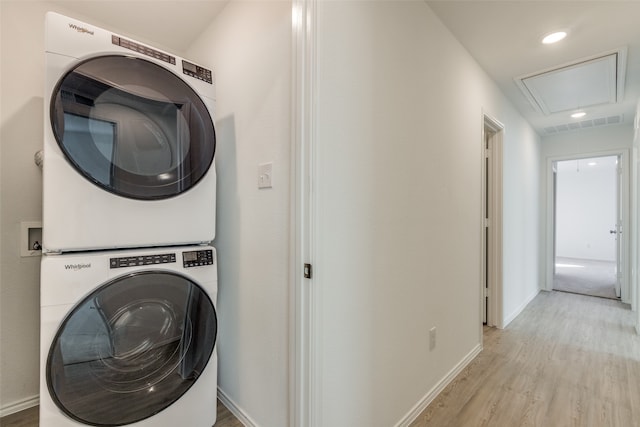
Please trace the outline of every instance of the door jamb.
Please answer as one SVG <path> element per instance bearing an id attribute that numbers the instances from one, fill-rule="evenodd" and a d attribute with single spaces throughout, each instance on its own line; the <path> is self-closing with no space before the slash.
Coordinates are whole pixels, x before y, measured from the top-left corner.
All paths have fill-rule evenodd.
<path id="1" fill-rule="evenodd" d="M 482 147 L 482 174 L 483 178 L 482 199 L 484 205 L 487 191 L 484 181 L 485 173 L 490 173 L 490 183 L 493 196 L 490 201 L 489 211 L 493 213 L 490 217 L 489 234 L 490 248 L 486 249 L 484 217 L 482 227 L 482 249 L 483 253 L 481 270 L 483 289 L 485 275 L 487 267 L 489 272 L 487 325 L 503 329 L 503 241 L 502 237 L 503 233 L 503 147 L 504 125 L 494 118 L 483 112 Z M 490 131 L 491 145 L 492 149 L 488 154 L 491 158 L 491 170 L 486 171 L 485 162 L 485 131 Z M 485 299 L 483 295 L 484 289 L 481 290 L 481 304 L 485 304 Z"/>
<path id="2" fill-rule="evenodd" d="M 317 99 L 316 86 L 316 32 L 317 0 L 292 0 L 292 70 L 291 102 L 292 106 L 291 121 L 291 179 L 289 297 L 289 426 L 311 427 L 321 425 L 319 410 L 321 379 L 317 354 L 319 334 L 318 314 L 321 296 L 315 284 L 319 275 L 317 269 L 313 269 L 313 277 L 305 278 L 305 264 L 313 264 L 315 260 L 314 248 L 315 206 L 314 192 L 315 108 Z"/>

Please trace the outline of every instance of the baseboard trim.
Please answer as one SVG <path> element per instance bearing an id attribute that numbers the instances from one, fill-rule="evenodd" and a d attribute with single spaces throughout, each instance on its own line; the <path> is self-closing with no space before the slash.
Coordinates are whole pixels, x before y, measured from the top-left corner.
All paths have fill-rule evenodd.
<path id="1" fill-rule="evenodd" d="M 505 318 L 501 329 L 505 328 L 524 310 L 527 306 L 541 291 L 540 288 L 533 293 L 513 312 L 506 318 Z"/>
<path id="2" fill-rule="evenodd" d="M 440 380 L 395 426 L 393 427 L 408 427 L 428 406 L 455 378 L 463 369 L 469 365 L 482 350 L 482 344 L 477 344 L 442 380 Z"/>
<path id="3" fill-rule="evenodd" d="M 231 413 L 246 427 L 258 427 L 258 424 L 250 417 L 218 386 L 218 398 Z"/>
<path id="4" fill-rule="evenodd" d="M 39 403 L 39 395 L 34 395 L 36 396 L 29 397 L 7 405 L 0 408 L 0 417 L 4 417 L 38 405 Z"/>

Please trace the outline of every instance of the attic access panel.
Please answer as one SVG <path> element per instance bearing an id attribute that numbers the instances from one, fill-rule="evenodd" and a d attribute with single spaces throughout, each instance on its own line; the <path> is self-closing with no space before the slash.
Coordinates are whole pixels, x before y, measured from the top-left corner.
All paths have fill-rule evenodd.
<path id="1" fill-rule="evenodd" d="M 614 52 L 587 59 L 582 60 L 553 69 L 516 78 L 516 82 L 524 94 L 534 107 L 546 115 L 566 111 L 570 111 L 588 107 L 606 104 L 614 104 L 621 101 L 624 87 L 624 76 L 625 50 L 619 50 Z"/>

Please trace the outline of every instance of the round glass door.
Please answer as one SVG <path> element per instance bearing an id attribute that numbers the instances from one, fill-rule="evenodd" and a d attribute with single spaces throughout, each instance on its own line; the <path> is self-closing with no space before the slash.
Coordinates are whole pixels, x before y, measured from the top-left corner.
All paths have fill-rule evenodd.
<path id="1" fill-rule="evenodd" d="M 127 425 L 147 418 L 163 410 L 181 397 L 195 382 L 208 364 L 216 343 L 217 325 L 216 312 L 211 300 L 201 287 L 181 275 L 163 272 L 143 272 L 129 275 L 103 285 L 78 304 L 64 320 L 53 341 L 48 354 L 46 376 L 49 392 L 59 408 L 75 420 L 88 425 L 107 426 Z"/>
<path id="2" fill-rule="evenodd" d="M 170 71 L 152 62 L 136 57 L 111 55 L 93 58 L 78 64 L 61 78 L 53 93 L 50 109 L 53 132 L 57 142 L 70 164 L 87 179 L 105 190 L 125 197 L 142 200 L 166 199 L 181 194 L 196 185 L 211 167 L 214 158 L 216 141 L 214 125 L 207 107 L 190 86 Z"/>

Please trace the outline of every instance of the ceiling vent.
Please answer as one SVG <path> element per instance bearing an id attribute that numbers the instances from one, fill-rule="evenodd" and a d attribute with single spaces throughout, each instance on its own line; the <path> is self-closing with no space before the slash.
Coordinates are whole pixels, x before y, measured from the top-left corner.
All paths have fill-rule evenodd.
<path id="1" fill-rule="evenodd" d="M 604 104 L 615 104 L 622 101 L 624 88 L 626 64 L 626 48 L 622 48 L 615 51 L 583 59 L 554 68 L 516 78 L 515 82 L 535 109 L 546 115 L 562 112 L 571 111 Z"/>
<path id="2" fill-rule="evenodd" d="M 595 118 L 589 120 L 575 121 L 568 123 L 560 124 L 553 126 L 548 126 L 544 128 L 545 132 L 547 135 L 560 133 L 583 129 L 612 125 L 618 125 L 623 123 L 624 119 L 624 115 L 614 115 L 612 116 Z"/>

